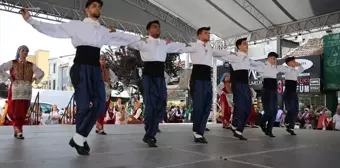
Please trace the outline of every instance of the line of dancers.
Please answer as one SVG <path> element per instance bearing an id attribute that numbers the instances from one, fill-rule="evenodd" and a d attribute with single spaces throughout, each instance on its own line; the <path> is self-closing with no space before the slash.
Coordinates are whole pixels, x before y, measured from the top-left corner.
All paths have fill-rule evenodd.
<path id="1" fill-rule="evenodd" d="M 275 137 L 272 132 L 275 120 L 276 115 L 278 110 L 277 106 L 278 102 L 277 97 L 277 73 L 284 73 L 286 81 L 285 84 L 285 90 L 283 96 L 285 106 L 288 112 L 285 121 L 287 127 L 286 131 L 292 135 L 296 135 L 294 131 L 293 132 L 298 111 L 298 99 L 296 91 L 297 91 L 297 79 L 298 75 L 304 71 L 303 67 L 297 62 L 295 61 L 295 57 L 290 57 L 286 58 L 285 63 L 289 66 L 277 65 L 277 59 L 279 55 L 274 52 L 270 52 L 267 57 L 267 61 L 265 63 L 259 62 L 256 63 L 256 66 L 252 66 L 251 69 L 255 70 L 260 73 L 263 79 L 263 87 L 261 91 L 261 97 L 263 105 L 264 113 L 261 122 L 260 126 L 262 130 L 267 136 L 271 137 Z M 240 102 L 238 107 L 234 102 L 239 100 L 237 98 L 235 99 L 232 97 L 238 96 L 239 91 L 235 93 L 232 86 L 234 85 L 232 78 L 235 74 L 232 69 L 230 73 L 231 74 L 227 73 L 222 77 L 221 82 L 218 87 L 220 90 L 221 99 L 220 100 L 222 106 L 223 118 L 223 127 L 228 128 L 230 125 L 231 115 L 234 110 L 231 126 L 235 136 L 239 136 L 238 137 L 243 140 L 247 139 L 241 136 L 241 131 L 237 130 L 236 124 L 241 121 L 235 121 L 234 116 L 238 116 L 244 121 L 248 120 L 251 109 L 246 109 L 246 113 L 239 115 L 239 111 L 237 109 L 241 104 Z M 253 98 L 257 96 L 252 95 Z M 242 49 L 243 51 L 246 49 Z M 243 125 L 246 123 L 242 123 Z"/>
<path id="2" fill-rule="evenodd" d="M 210 35 L 210 27 L 202 27 L 197 30 L 197 42 L 188 44 L 174 43 L 160 39 L 160 24 L 157 20 L 149 22 L 146 27 L 149 37 L 141 37 L 109 29 L 103 26 L 98 22 L 103 4 L 103 0 L 88 0 L 84 8 L 88 17 L 82 21 L 76 20 L 61 24 L 52 24 L 39 21 L 32 18 L 27 9 L 23 9 L 21 13 L 25 21 L 38 31 L 48 36 L 56 38 L 69 38 L 76 49 L 76 55 L 70 71 L 71 81 L 75 90 L 75 100 L 77 105 L 76 120 L 76 133 L 70 140 L 69 145 L 81 155 L 89 155 L 90 148 L 86 139 L 97 121 L 96 133 L 105 134 L 100 117 L 107 106 L 107 94 L 104 87 L 114 79 L 114 75 L 109 75 L 112 79 L 106 78 L 109 73 L 100 63 L 100 48 L 104 45 L 120 46 L 124 45 L 139 50 L 144 64 L 143 75 L 145 114 L 144 118 L 145 130 L 143 141 L 150 147 L 157 147 L 157 141 L 155 137 L 158 131 L 159 122 L 164 118 L 167 97 L 164 73 L 165 61 L 167 53 L 190 53 L 193 66 L 190 82 L 190 91 L 193 103 L 193 138 L 196 143 L 208 143 L 204 135 L 212 104 L 212 57 L 231 63 L 234 69 L 231 77 L 232 81 L 232 90 L 234 102 L 234 114 L 232 124 L 233 135 L 242 140 L 246 140 L 242 134 L 248 117 L 250 113 L 252 101 L 250 89 L 248 83 L 248 70 L 255 67 L 262 67 L 262 63 L 251 60 L 247 55 L 248 45 L 246 39 L 237 40 L 236 45 L 240 52 L 234 53 L 224 50 L 215 50 L 209 45 Z M 15 123 L 15 137 L 22 138 L 22 114 L 26 114 L 31 96 L 19 97 L 25 109 L 12 109 L 13 117 Z M 31 83 L 34 79 L 38 83 L 42 78 L 43 72 L 35 66 L 29 63 L 22 66 L 32 73 L 23 75 L 23 84 L 29 88 L 22 93 L 31 93 Z M 9 77 L 6 71 L 14 67 L 20 64 L 13 61 L 2 66 L 0 76 L 5 79 Z M 286 89 L 286 98 L 290 102 L 286 105 L 294 110 L 296 95 L 290 89 Z M 13 76 L 12 94 L 17 94 L 21 87 L 14 87 L 17 79 L 22 80 L 16 77 L 14 72 Z M 27 57 L 28 49 L 19 48 L 18 52 L 25 52 L 22 57 Z M 294 86 L 294 75 L 291 76 L 290 88 Z M 9 109 L 15 107 L 9 103 Z M 14 95 L 11 101 L 16 102 Z M 294 65 L 291 60 L 288 65 Z M 34 72 L 35 77 L 31 78 Z"/>

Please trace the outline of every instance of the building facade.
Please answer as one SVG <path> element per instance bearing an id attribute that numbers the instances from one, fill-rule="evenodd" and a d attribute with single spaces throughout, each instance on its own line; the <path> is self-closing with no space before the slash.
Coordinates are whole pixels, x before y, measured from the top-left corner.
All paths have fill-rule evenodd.
<path id="1" fill-rule="evenodd" d="M 74 55 L 65 55 L 67 56 L 56 57 L 58 58 L 53 58 L 49 59 L 49 64 L 48 62 L 49 68 L 48 88 L 49 89 L 54 90 L 58 90 L 69 91 L 73 90 L 73 88 L 71 84 L 71 79 L 70 81 L 69 73 L 70 69 L 73 64 Z"/>
<path id="2" fill-rule="evenodd" d="M 31 62 L 35 64 L 44 71 L 45 75 L 41 82 L 37 85 L 33 83 L 33 86 L 34 88 L 47 89 L 48 87 L 49 70 L 49 58 L 50 54 L 49 51 L 43 50 L 37 50 L 35 53 L 35 55 L 28 55 L 26 59 Z"/>

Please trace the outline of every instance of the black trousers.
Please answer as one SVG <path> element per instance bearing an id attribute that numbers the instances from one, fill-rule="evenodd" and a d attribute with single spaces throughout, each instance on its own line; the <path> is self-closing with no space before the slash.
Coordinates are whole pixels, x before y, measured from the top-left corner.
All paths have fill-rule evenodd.
<path id="1" fill-rule="evenodd" d="M 287 127 L 293 130 L 296 122 L 297 116 L 297 115 L 299 111 L 299 103 L 297 93 L 295 92 L 288 91 L 286 90 L 283 95 L 283 98 L 286 110 L 287 110 L 287 114 L 285 118 L 285 123 L 290 125 Z"/>
<path id="2" fill-rule="evenodd" d="M 156 77 L 144 75 L 143 77 L 144 91 L 144 101 L 145 105 L 144 122 L 145 126 L 146 136 L 151 136 L 151 137 L 155 136 L 158 130 L 159 122 L 163 119 L 166 112 L 166 111 L 167 90 L 164 77 Z"/>
<path id="3" fill-rule="evenodd" d="M 272 90 L 264 88 L 261 91 L 261 99 L 263 104 L 264 112 L 261 122 L 261 126 L 265 126 L 266 125 L 268 130 L 271 131 L 274 125 L 278 109 L 277 96 L 277 90 Z"/>
<path id="4" fill-rule="evenodd" d="M 251 113 L 252 105 L 251 91 L 250 90 L 249 84 L 245 83 L 237 82 L 233 82 L 232 86 L 234 109 L 232 121 L 232 126 L 236 128 L 236 131 L 243 132 L 244 128 L 249 117 Z"/>
<path id="5" fill-rule="evenodd" d="M 211 111 L 212 103 L 212 84 L 211 80 L 190 80 L 190 90 L 192 99 L 193 107 L 192 117 L 193 123 L 193 132 L 195 132 L 200 135 L 204 135 L 204 133 L 209 116 Z"/>
<path id="6" fill-rule="evenodd" d="M 105 89 L 104 82 L 102 78 L 102 74 L 101 67 L 96 65 L 74 64 L 71 69 L 70 74 L 71 79 L 73 85 L 75 89 L 75 101 L 77 106 L 76 119 L 76 132 L 82 136 L 87 137 L 91 131 L 97 120 L 105 109 L 106 107 Z M 94 105 L 89 109 L 90 102 Z"/>

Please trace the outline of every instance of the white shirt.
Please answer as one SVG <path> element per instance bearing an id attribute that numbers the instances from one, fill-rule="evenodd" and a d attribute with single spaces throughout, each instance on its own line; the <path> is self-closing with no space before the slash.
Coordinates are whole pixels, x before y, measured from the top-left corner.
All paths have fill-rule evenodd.
<path id="1" fill-rule="evenodd" d="M 260 66 L 264 63 L 256 61 L 250 59 L 246 53 L 242 52 L 237 52 L 236 55 L 238 56 L 233 56 L 237 58 L 234 58 L 230 60 L 229 60 L 231 64 L 234 71 L 239 70 L 246 70 L 253 69 L 258 66 Z"/>
<path id="2" fill-rule="evenodd" d="M 157 61 L 161 62 L 165 62 L 167 54 L 168 53 L 177 53 L 186 46 L 182 43 L 172 43 L 166 44 L 166 41 L 162 40 L 158 38 L 156 39 L 150 36 L 146 39 L 146 43 L 145 41 L 140 41 L 133 43 L 127 46 L 140 51 L 141 58 L 143 62 Z"/>
<path id="3" fill-rule="evenodd" d="M 336 114 L 333 116 L 333 123 L 335 123 L 335 129 L 340 130 L 340 115 Z"/>
<path id="4" fill-rule="evenodd" d="M 286 66 L 280 65 L 273 65 L 271 64 L 267 61 L 266 63 L 258 62 L 258 66 L 254 67 L 254 71 L 255 70 L 261 74 L 259 75 L 263 77 L 261 78 L 268 78 L 275 79 L 277 78 L 277 74 L 281 72 L 282 73 L 290 73 L 290 69 Z"/>
<path id="5" fill-rule="evenodd" d="M 284 74 L 285 74 L 285 80 L 289 80 L 296 81 L 298 77 L 304 70 L 302 66 L 299 66 L 297 70 L 295 67 L 286 67 Z"/>
<path id="6" fill-rule="evenodd" d="M 277 113 L 275 122 L 280 122 L 280 119 L 283 112 L 283 110 L 279 109 Z"/>
<path id="7" fill-rule="evenodd" d="M 37 21 L 31 17 L 26 21 L 34 27 L 38 31 L 48 36 L 56 38 L 71 38 L 73 46 L 75 47 L 83 45 L 91 46 L 100 48 L 104 45 L 110 45 L 115 46 L 126 45 L 140 40 L 140 37 L 120 32 L 114 32 L 110 33 L 108 29 L 100 24 L 100 23 L 89 18 L 85 18 L 83 21 L 77 20 L 73 20 L 67 23 L 58 24 L 54 24 Z"/>
<path id="8" fill-rule="evenodd" d="M 213 57 L 215 57 L 223 61 L 237 61 L 235 62 L 242 61 L 235 55 L 231 54 L 229 51 L 225 50 L 217 50 L 212 48 L 209 43 L 206 43 L 204 46 L 204 42 L 203 42 L 199 40 L 198 39 L 196 43 L 190 43 L 190 47 L 187 47 L 181 50 L 182 53 L 190 53 L 192 64 L 197 65 L 206 65 L 212 67 L 212 61 Z"/>
<path id="9" fill-rule="evenodd" d="M 138 119 L 140 116 L 142 112 L 142 109 L 140 108 L 138 108 L 135 115 L 134 116 L 135 119 Z"/>

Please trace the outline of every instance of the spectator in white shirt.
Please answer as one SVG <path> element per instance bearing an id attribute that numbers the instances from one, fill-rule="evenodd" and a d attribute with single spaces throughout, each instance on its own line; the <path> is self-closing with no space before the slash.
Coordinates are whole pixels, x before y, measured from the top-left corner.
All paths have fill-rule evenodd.
<path id="1" fill-rule="evenodd" d="M 280 127 L 280 124 L 281 116 L 283 112 L 284 111 L 279 108 L 281 107 L 278 107 L 278 109 L 275 121 L 274 126 L 276 127 Z"/>
<path id="2" fill-rule="evenodd" d="M 334 130 L 340 131 L 340 105 L 338 105 L 337 110 L 337 112 L 333 117 Z"/>

